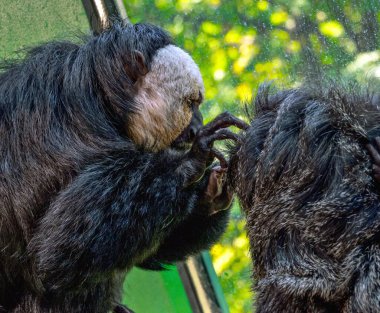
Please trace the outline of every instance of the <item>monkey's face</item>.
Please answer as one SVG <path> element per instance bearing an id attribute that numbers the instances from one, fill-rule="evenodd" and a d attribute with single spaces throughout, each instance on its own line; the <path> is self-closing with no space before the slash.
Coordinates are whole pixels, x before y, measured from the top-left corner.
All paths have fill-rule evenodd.
<path id="1" fill-rule="evenodd" d="M 185 52 L 172 44 L 158 50 L 152 60 L 149 72 L 138 81 L 138 92 L 135 100 L 137 105 L 138 111 L 133 114 L 128 128 L 131 139 L 138 145 L 152 151 L 159 151 L 168 147 L 175 141 L 192 141 L 196 132 L 202 124 L 202 116 L 199 110 L 199 106 L 203 100 L 204 92 L 204 87 L 202 78 L 198 67 L 190 56 Z"/>
<path id="2" fill-rule="evenodd" d="M 185 149 L 189 149 L 191 146 L 195 138 L 195 136 L 197 132 L 203 125 L 203 117 L 199 109 L 195 104 L 193 110 L 193 115 L 190 123 L 174 141 L 171 146 L 174 148 L 182 150 Z"/>

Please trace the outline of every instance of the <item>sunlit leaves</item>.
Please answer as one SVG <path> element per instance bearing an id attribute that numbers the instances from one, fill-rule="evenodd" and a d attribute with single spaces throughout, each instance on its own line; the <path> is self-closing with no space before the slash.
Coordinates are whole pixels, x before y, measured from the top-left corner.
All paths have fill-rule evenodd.
<path id="1" fill-rule="evenodd" d="M 246 68 L 251 61 L 254 56 L 258 53 L 259 49 L 254 43 L 254 40 L 256 35 L 256 31 L 252 29 L 245 30 L 244 28 L 235 26 L 228 31 L 225 36 L 224 39 L 225 44 L 234 46 L 238 50 L 231 50 L 230 54 L 234 60 L 232 67 L 234 73 L 238 75 L 242 73 Z"/>
<path id="2" fill-rule="evenodd" d="M 214 7 L 217 8 L 220 4 L 220 0 L 206 0 L 206 1 L 209 5 Z"/>
<path id="3" fill-rule="evenodd" d="M 239 44 L 241 40 L 242 34 L 242 29 L 243 28 L 234 26 L 225 34 L 224 41 L 227 44 Z"/>
<path id="4" fill-rule="evenodd" d="M 275 58 L 272 60 L 267 62 L 259 63 L 256 64 L 254 70 L 255 68 L 255 74 L 261 76 L 265 76 L 267 80 L 271 80 L 275 79 L 282 78 L 283 73 L 282 69 L 284 65 L 283 61 L 279 58 Z"/>
<path id="5" fill-rule="evenodd" d="M 183 18 L 179 15 L 178 15 L 174 17 L 173 22 L 172 24 L 168 26 L 167 31 L 168 31 L 175 36 L 180 34 L 183 32 L 184 28 Z"/>
<path id="6" fill-rule="evenodd" d="M 213 262 L 216 273 L 219 275 L 226 269 L 229 267 L 234 260 L 235 252 L 231 247 L 224 247 L 220 244 L 218 244 L 214 246 L 213 251 L 214 258 Z"/>
<path id="7" fill-rule="evenodd" d="M 213 35 L 218 35 L 221 31 L 221 25 L 216 24 L 208 21 L 206 21 L 202 23 L 202 29 L 206 34 Z"/>
<path id="8" fill-rule="evenodd" d="M 247 45 L 242 44 L 239 49 L 240 55 L 238 59 L 233 63 L 233 72 L 238 75 L 240 75 L 247 67 L 250 62 L 254 56 L 258 52 L 258 48 L 254 46 L 249 44 Z"/>
<path id="9" fill-rule="evenodd" d="M 322 11 L 317 11 L 316 16 L 317 20 L 321 22 L 325 20 L 327 17 L 326 13 Z"/>
<path id="10" fill-rule="evenodd" d="M 244 232 L 243 232 L 235 238 L 232 241 L 227 248 L 225 244 L 218 243 L 214 246 L 211 251 L 214 261 L 214 266 L 215 270 L 218 275 L 222 274 L 225 271 L 232 266 L 236 259 L 237 254 L 240 258 L 244 260 L 249 261 L 249 242 L 248 238 Z"/>
<path id="11" fill-rule="evenodd" d="M 271 14 L 270 21 L 273 25 L 279 25 L 285 23 L 288 18 L 288 13 L 284 11 L 276 11 L 278 12 L 274 12 Z"/>
<path id="12" fill-rule="evenodd" d="M 237 95 L 240 101 L 250 101 L 250 100 L 252 96 L 252 86 L 251 86 L 247 83 L 240 83 L 236 88 Z"/>
<path id="13" fill-rule="evenodd" d="M 164 9 L 172 5 L 173 5 L 173 1 L 171 0 L 155 0 L 154 2 L 156 7 L 159 9 Z"/>
<path id="14" fill-rule="evenodd" d="M 191 10 L 194 6 L 202 1 L 203 0 L 177 0 L 176 3 L 176 7 L 178 11 L 186 12 L 191 11 Z"/>
<path id="15" fill-rule="evenodd" d="M 237 207 L 235 203 L 232 212 L 232 219 L 228 226 L 227 232 L 223 237 L 220 243 L 214 246 L 211 250 L 211 254 L 213 258 L 215 269 L 220 279 L 231 312 L 236 313 L 247 313 L 252 311 L 252 306 L 251 302 L 252 296 L 251 287 L 252 283 L 251 278 L 251 265 L 249 251 L 249 241 L 244 231 L 245 225 L 244 219 L 240 215 Z"/>
<path id="16" fill-rule="evenodd" d="M 227 54 L 226 56 L 226 51 L 222 49 L 217 49 L 212 53 L 212 58 L 211 56 L 210 60 L 212 64 L 214 73 L 213 75 L 215 80 L 220 80 L 224 78 L 226 74 L 228 63 Z"/>
<path id="17" fill-rule="evenodd" d="M 287 51 L 291 52 L 292 53 L 296 53 L 300 51 L 301 49 L 301 45 L 299 41 L 295 40 L 291 40 L 287 45 Z"/>
<path id="18" fill-rule="evenodd" d="M 290 18 L 287 19 L 285 23 L 285 27 L 288 31 L 292 31 L 296 29 L 296 23 L 295 19 L 290 17 Z"/>
<path id="19" fill-rule="evenodd" d="M 344 33 L 344 29 L 342 25 L 337 21 L 325 21 L 327 22 L 323 22 L 319 25 L 319 29 L 322 34 L 328 37 L 340 37 Z"/>
<path id="20" fill-rule="evenodd" d="M 289 41 L 290 37 L 289 33 L 287 31 L 279 29 L 274 29 L 271 33 L 272 38 L 274 38 L 283 42 Z"/>
<path id="21" fill-rule="evenodd" d="M 363 81 L 363 77 L 380 80 L 380 50 L 371 52 L 363 53 L 358 55 L 355 60 L 348 65 L 346 70 L 349 75 L 355 77 L 358 81 Z"/>
<path id="22" fill-rule="evenodd" d="M 218 69 L 214 71 L 214 80 L 219 81 L 223 79 L 226 75 L 226 72 L 225 71 L 221 69 Z"/>
<path id="23" fill-rule="evenodd" d="M 269 2 L 267 1 L 258 1 L 257 6 L 257 7 L 260 11 L 264 11 L 268 10 L 269 6 Z"/>

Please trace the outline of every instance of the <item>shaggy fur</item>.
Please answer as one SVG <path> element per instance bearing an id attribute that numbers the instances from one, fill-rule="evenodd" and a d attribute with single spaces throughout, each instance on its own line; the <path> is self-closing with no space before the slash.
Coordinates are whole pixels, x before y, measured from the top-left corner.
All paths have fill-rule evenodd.
<path id="1" fill-rule="evenodd" d="M 374 97 L 369 93 L 357 91 L 353 88 L 314 88 L 306 87 L 269 94 L 269 88 L 264 86 L 259 90 L 255 103 L 255 116 L 241 146 L 235 147 L 230 176 L 247 217 L 247 226 L 254 266 L 255 289 L 257 293 L 256 305 L 258 313 L 308 313 L 329 313 L 380 312 L 380 212 L 379 193 L 371 176 L 371 162 L 364 144 L 380 134 L 380 113 Z"/>
<path id="2" fill-rule="evenodd" d="M 151 70 L 157 51 L 172 44 L 167 34 L 156 26 L 142 24 L 130 25 L 117 24 L 98 36 L 90 37 L 82 45 L 66 42 L 53 42 L 33 49 L 23 61 L 8 66 L 0 77 L 0 311 L 16 313 L 105 313 L 112 309 L 119 297 L 125 273 L 136 264 L 160 270 L 161 264 L 177 261 L 210 246 L 221 234 L 225 228 L 229 210 L 220 211 L 212 215 L 214 202 L 205 200 L 211 170 L 205 170 L 210 158 L 208 151 L 213 144 L 209 144 L 198 154 L 161 147 L 157 153 L 131 141 L 130 127 L 147 104 L 134 101 L 147 71 Z M 185 98 L 170 110 L 180 113 L 185 110 L 199 112 L 190 106 Z M 178 135 L 188 125 L 178 124 L 172 119 L 173 132 Z M 228 207 L 230 199 L 226 199 L 222 209 Z M 162 141 L 159 132 L 156 136 L 157 143 Z M 202 119 L 195 113 L 199 125 Z M 146 125 L 138 125 L 143 131 Z"/>

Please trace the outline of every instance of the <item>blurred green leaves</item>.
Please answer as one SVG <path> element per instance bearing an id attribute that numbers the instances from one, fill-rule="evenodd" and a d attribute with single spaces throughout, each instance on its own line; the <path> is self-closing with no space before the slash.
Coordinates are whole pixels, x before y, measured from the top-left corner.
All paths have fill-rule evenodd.
<path id="1" fill-rule="evenodd" d="M 334 38 L 342 36 L 343 32 L 344 34 L 344 29 L 342 25 L 337 21 L 327 21 L 319 24 L 319 32 L 325 36 Z"/>
<path id="2" fill-rule="evenodd" d="M 220 280 L 228 304 L 231 312 L 252 312 L 252 294 L 251 290 L 252 282 L 252 269 L 249 251 L 249 241 L 246 235 L 245 228 L 245 222 L 241 215 L 237 202 L 235 202 L 231 213 L 231 219 L 226 232 L 221 241 L 210 250 L 215 270 Z"/>

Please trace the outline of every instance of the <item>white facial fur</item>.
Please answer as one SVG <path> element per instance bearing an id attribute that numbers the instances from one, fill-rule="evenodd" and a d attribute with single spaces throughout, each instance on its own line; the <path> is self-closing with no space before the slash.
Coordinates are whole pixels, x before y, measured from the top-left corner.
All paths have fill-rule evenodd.
<path id="1" fill-rule="evenodd" d="M 173 45 L 169 45 L 158 50 L 152 61 L 150 71 L 143 77 L 139 83 L 139 92 L 135 99 L 140 110 L 136 114 L 131 120 L 133 125 L 129 127 L 132 139 L 138 144 L 150 150 L 155 151 L 161 150 L 169 146 L 174 140 L 190 122 L 192 116 L 192 112 L 190 106 L 186 104 L 186 100 L 198 100 L 200 95 L 203 99 L 204 93 L 204 87 L 202 78 L 198 67 L 190 56 L 183 50 Z"/>

